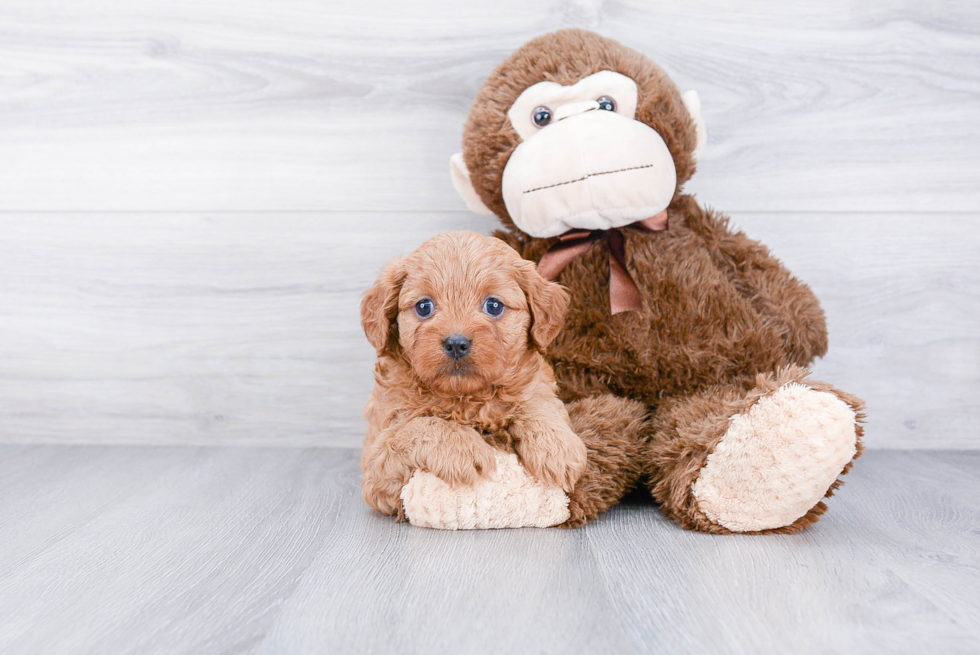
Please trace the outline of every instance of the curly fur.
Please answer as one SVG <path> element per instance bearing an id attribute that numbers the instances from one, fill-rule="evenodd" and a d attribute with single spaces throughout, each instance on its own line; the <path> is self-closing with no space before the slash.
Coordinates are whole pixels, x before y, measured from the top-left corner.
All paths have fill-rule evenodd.
<path id="1" fill-rule="evenodd" d="M 563 288 L 540 277 L 531 265 L 501 241 L 469 232 L 450 232 L 429 240 L 407 259 L 391 262 L 362 300 L 362 322 L 366 334 L 378 353 L 375 389 L 364 410 L 368 427 L 362 459 L 364 500 L 382 513 L 402 515 L 400 492 L 416 470 L 429 471 L 451 485 L 467 484 L 496 469 L 494 446 L 514 449 L 526 469 L 539 480 L 571 491 L 586 467 L 586 446 L 570 427 L 568 414 L 558 397 L 553 373 L 542 354 L 561 325 L 568 298 Z M 468 354 L 457 361 L 442 346 L 449 335 L 465 335 L 473 342 Z M 483 301 L 491 295 L 503 301 L 507 309 L 497 318 L 482 312 Z M 430 317 L 418 317 L 414 306 L 422 298 L 433 300 L 435 308 Z"/>

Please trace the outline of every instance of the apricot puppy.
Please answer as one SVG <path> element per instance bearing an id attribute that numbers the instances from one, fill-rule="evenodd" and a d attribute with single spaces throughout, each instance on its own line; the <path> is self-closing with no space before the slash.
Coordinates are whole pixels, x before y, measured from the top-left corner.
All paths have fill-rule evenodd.
<path id="1" fill-rule="evenodd" d="M 569 296 L 561 286 L 545 281 L 528 262 L 502 241 L 470 232 L 449 232 L 430 239 L 408 257 L 390 263 L 361 301 L 363 331 L 379 355 L 375 371 L 376 385 L 364 411 L 368 427 L 362 457 L 362 492 L 367 503 L 382 513 L 404 518 L 399 492 L 416 470 L 428 471 L 453 486 L 472 483 L 495 468 L 495 448 L 515 451 L 527 472 L 541 481 L 571 491 L 586 467 L 586 446 L 570 427 L 565 405 L 559 400 L 553 372 L 542 353 L 561 328 Z"/>

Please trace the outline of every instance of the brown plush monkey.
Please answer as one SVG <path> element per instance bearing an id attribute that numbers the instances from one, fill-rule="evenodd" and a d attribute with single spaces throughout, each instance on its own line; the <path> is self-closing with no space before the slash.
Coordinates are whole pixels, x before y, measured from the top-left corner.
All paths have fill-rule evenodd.
<path id="1" fill-rule="evenodd" d="M 532 40 L 497 67 L 478 94 L 465 127 L 462 154 L 451 159 L 455 186 L 472 210 L 496 214 L 508 229 L 497 234 L 572 293 L 564 328 L 548 351 L 573 423 L 600 427 L 583 436 L 590 450 L 589 469 L 570 496 L 570 527 L 598 517 L 642 478 L 665 513 L 686 528 L 712 532 L 794 532 L 813 524 L 826 509 L 824 503 L 861 449 L 861 400 L 809 378 L 807 367 L 827 350 L 824 314 L 809 288 L 794 278 L 764 246 L 729 228 L 727 218 L 700 206 L 681 187 L 693 174 L 705 137 L 697 94 L 682 94 L 657 64 L 616 42 L 583 30 L 564 30 Z M 623 421 L 636 414 L 637 400 L 647 409 L 645 421 Z"/>

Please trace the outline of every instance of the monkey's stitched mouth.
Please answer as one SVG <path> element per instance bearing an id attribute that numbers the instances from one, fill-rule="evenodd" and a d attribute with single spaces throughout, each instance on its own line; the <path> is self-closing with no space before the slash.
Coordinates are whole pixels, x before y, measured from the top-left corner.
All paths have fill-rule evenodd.
<path id="1" fill-rule="evenodd" d="M 522 192 L 526 194 L 557 187 L 576 183 L 584 181 L 590 178 L 622 172 L 650 168 L 654 167 L 654 164 L 645 165 L 623 168 L 614 170 L 588 174 L 580 178 L 576 179 L 526 190 Z"/>

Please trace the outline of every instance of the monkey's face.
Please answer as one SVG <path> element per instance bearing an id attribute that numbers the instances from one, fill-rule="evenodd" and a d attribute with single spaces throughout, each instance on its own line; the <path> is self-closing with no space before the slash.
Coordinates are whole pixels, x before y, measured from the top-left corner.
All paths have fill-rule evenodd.
<path id="1" fill-rule="evenodd" d="M 660 68 L 640 54 L 599 35 L 581 30 L 565 30 L 533 39 L 500 65 L 480 91 L 464 132 L 465 158 L 458 154 L 451 159 L 454 185 L 472 210 L 495 214 L 533 237 L 553 237 L 575 229 L 601 230 L 619 227 L 655 216 L 665 210 L 693 170 L 706 136 L 700 118 L 700 104 L 694 91 L 682 96 Z"/>
<path id="2" fill-rule="evenodd" d="M 503 173 L 502 194 L 511 220 L 524 232 L 537 237 L 554 237 L 573 229 L 608 229 L 622 226 L 656 215 L 666 208 L 674 195 L 677 179 L 672 157 L 662 137 L 649 126 L 636 120 L 637 86 L 632 79 L 609 70 L 586 77 L 574 85 L 565 86 L 549 81 L 537 83 L 521 93 L 508 112 L 508 119 L 523 141 L 511 155 Z"/>

